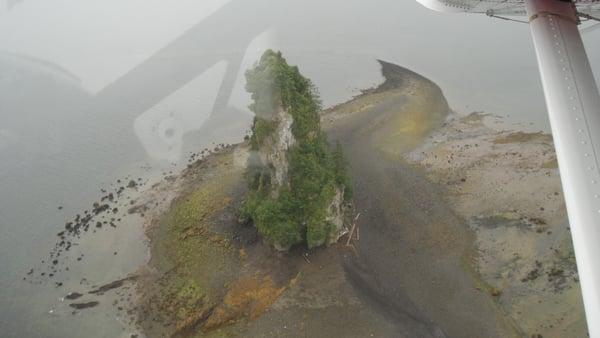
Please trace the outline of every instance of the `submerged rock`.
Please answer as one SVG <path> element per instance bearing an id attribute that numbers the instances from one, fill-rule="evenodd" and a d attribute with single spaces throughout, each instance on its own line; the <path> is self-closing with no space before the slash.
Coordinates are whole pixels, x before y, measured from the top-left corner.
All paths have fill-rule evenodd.
<path id="1" fill-rule="evenodd" d="M 83 294 L 76 292 L 71 292 L 64 297 L 69 300 L 74 300 L 79 298 L 84 295 Z"/>
<path id="2" fill-rule="evenodd" d="M 89 301 L 91 302 L 77 303 L 72 303 L 68 305 L 71 307 L 80 310 L 80 309 L 84 309 L 94 307 L 98 305 L 100 303 L 97 301 Z"/>

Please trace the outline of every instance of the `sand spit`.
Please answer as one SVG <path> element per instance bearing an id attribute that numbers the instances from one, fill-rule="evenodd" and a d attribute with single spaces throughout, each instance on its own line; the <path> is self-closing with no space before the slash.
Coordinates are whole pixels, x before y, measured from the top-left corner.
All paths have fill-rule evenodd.
<path id="1" fill-rule="evenodd" d="M 343 237 L 335 246 L 311 250 L 299 246 L 281 254 L 262 242 L 252 226 L 240 223 L 236 214 L 246 189 L 243 177 L 248 151 L 247 144 L 228 146 L 194 160 L 185 171 L 152 187 L 145 198 L 140 198 L 133 212 L 145 214 L 152 259 L 138 275 L 138 323 L 148 337 L 188 336 L 217 337 L 497 337 L 565 337 L 586 335 L 578 284 L 551 140 L 548 135 L 509 131 L 499 131 L 485 125 L 481 113 L 463 117 L 452 115 L 440 88 L 431 81 L 405 68 L 381 61 L 384 84 L 323 113 L 322 125 L 332 142 L 341 142 L 349 160 L 354 184 L 356 214 L 360 213 L 352 238 Z"/>

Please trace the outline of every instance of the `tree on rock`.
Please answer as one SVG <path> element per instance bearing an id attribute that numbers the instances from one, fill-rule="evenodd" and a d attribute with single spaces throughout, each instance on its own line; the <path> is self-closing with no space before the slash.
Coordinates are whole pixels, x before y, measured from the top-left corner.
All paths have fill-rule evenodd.
<path id="1" fill-rule="evenodd" d="M 310 248 L 335 242 L 342 232 L 347 201 L 350 197 L 350 187 L 341 148 L 331 151 L 325 135 L 321 130 L 319 113 L 321 106 L 316 89 L 310 80 L 301 75 L 297 67 L 288 65 L 281 53 L 267 50 L 256 65 L 246 73 L 246 88 L 254 101 L 249 107 L 255 114 L 250 141 L 252 152 L 248 164 L 247 177 L 249 188 L 242 210 L 242 215 L 253 223 L 264 238 L 279 250 L 287 250 L 293 245 L 305 242 Z"/>

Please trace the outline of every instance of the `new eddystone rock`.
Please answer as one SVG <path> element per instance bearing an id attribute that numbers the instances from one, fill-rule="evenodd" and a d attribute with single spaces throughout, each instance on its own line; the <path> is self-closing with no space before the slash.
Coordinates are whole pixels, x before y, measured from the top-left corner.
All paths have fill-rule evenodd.
<path id="1" fill-rule="evenodd" d="M 293 245 L 305 242 L 311 248 L 336 242 L 344 229 L 344 219 L 352 192 L 346 172 L 344 158 L 339 144 L 332 152 L 325 135 L 321 130 L 319 112 L 321 108 L 319 97 L 311 81 L 300 74 L 297 67 L 288 65 L 280 53 L 268 50 L 263 55 L 257 65 L 246 73 L 247 83 L 246 88 L 251 94 L 253 101 L 250 108 L 255 114 L 250 141 L 252 150 L 246 172 L 249 189 L 241 213 L 243 218 L 256 226 L 263 238 L 279 250 L 287 250 Z"/>

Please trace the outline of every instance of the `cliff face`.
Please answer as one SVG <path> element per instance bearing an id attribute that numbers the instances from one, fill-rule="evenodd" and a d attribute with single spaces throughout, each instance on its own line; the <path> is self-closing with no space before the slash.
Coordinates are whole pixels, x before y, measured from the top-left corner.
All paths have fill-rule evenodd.
<path id="1" fill-rule="evenodd" d="M 263 172 L 269 178 L 270 198 L 275 199 L 279 198 L 281 189 L 289 190 L 291 188 L 290 163 L 293 149 L 298 143 L 292 131 L 294 118 L 287 110 L 280 108 L 274 116 L 268 119 L 271 129 L 269 134 L 263 138 L 257 150 L 251 154 L 254 169 Z M 326 203 L 325 215 L 322 221 L 330 228 L 324 236 L 317 236 L 310 245 L 314 247 L 335 243 L 347 230 L 344 223 L 344 218 L 347 208 L 347 204 L 344 198 L 344 186 L 337 184 L 333 187 L 333 192 Z M 287 251 L 292 245 L 273 240 L 272 244 L 277 250 Z"/>
<path id="2" fill-rule="evenodd" d="M 278 197 L 279 187 L 284 186 L 289 187 L 289 179 L 288 174 L 289 166 L 288 151 L 297 143 L 292 132 L 293 117 L 284 108 L 279 108 L 277 112 L 270 122 L 274 124 L 274 129 L 271 134 L 264 139 L 258 150 L 261 165 L 270 171 L 270 183 L 272 187 L 278 187 L 271 191 L 273 197 Z"/>
<path id="3" fill-rule="evenodd" d="M 343 158 L 340 148 L 333 152 L 320 128 L 319 105 L 318 98 L 310 81 L 301 75 L 296 67 L 289 66 L 280 54 L 268 50 L 255 67 L 247 73 L 247 89 L 252 95 L 254 102 L 251 106 L 256 115 L 252 129 L 251 144 L 253 151 L 249 160 L 248 173 L 249 191 L 242 209 L 242 215 L 253 223 L 266 240 L 279 250 L 288 250 L 292 245 L 304 242 L 311 248 L 335 242 L 345 231 L 344 222 L 349 196 L 349 185 L 345 175 Z"/>

